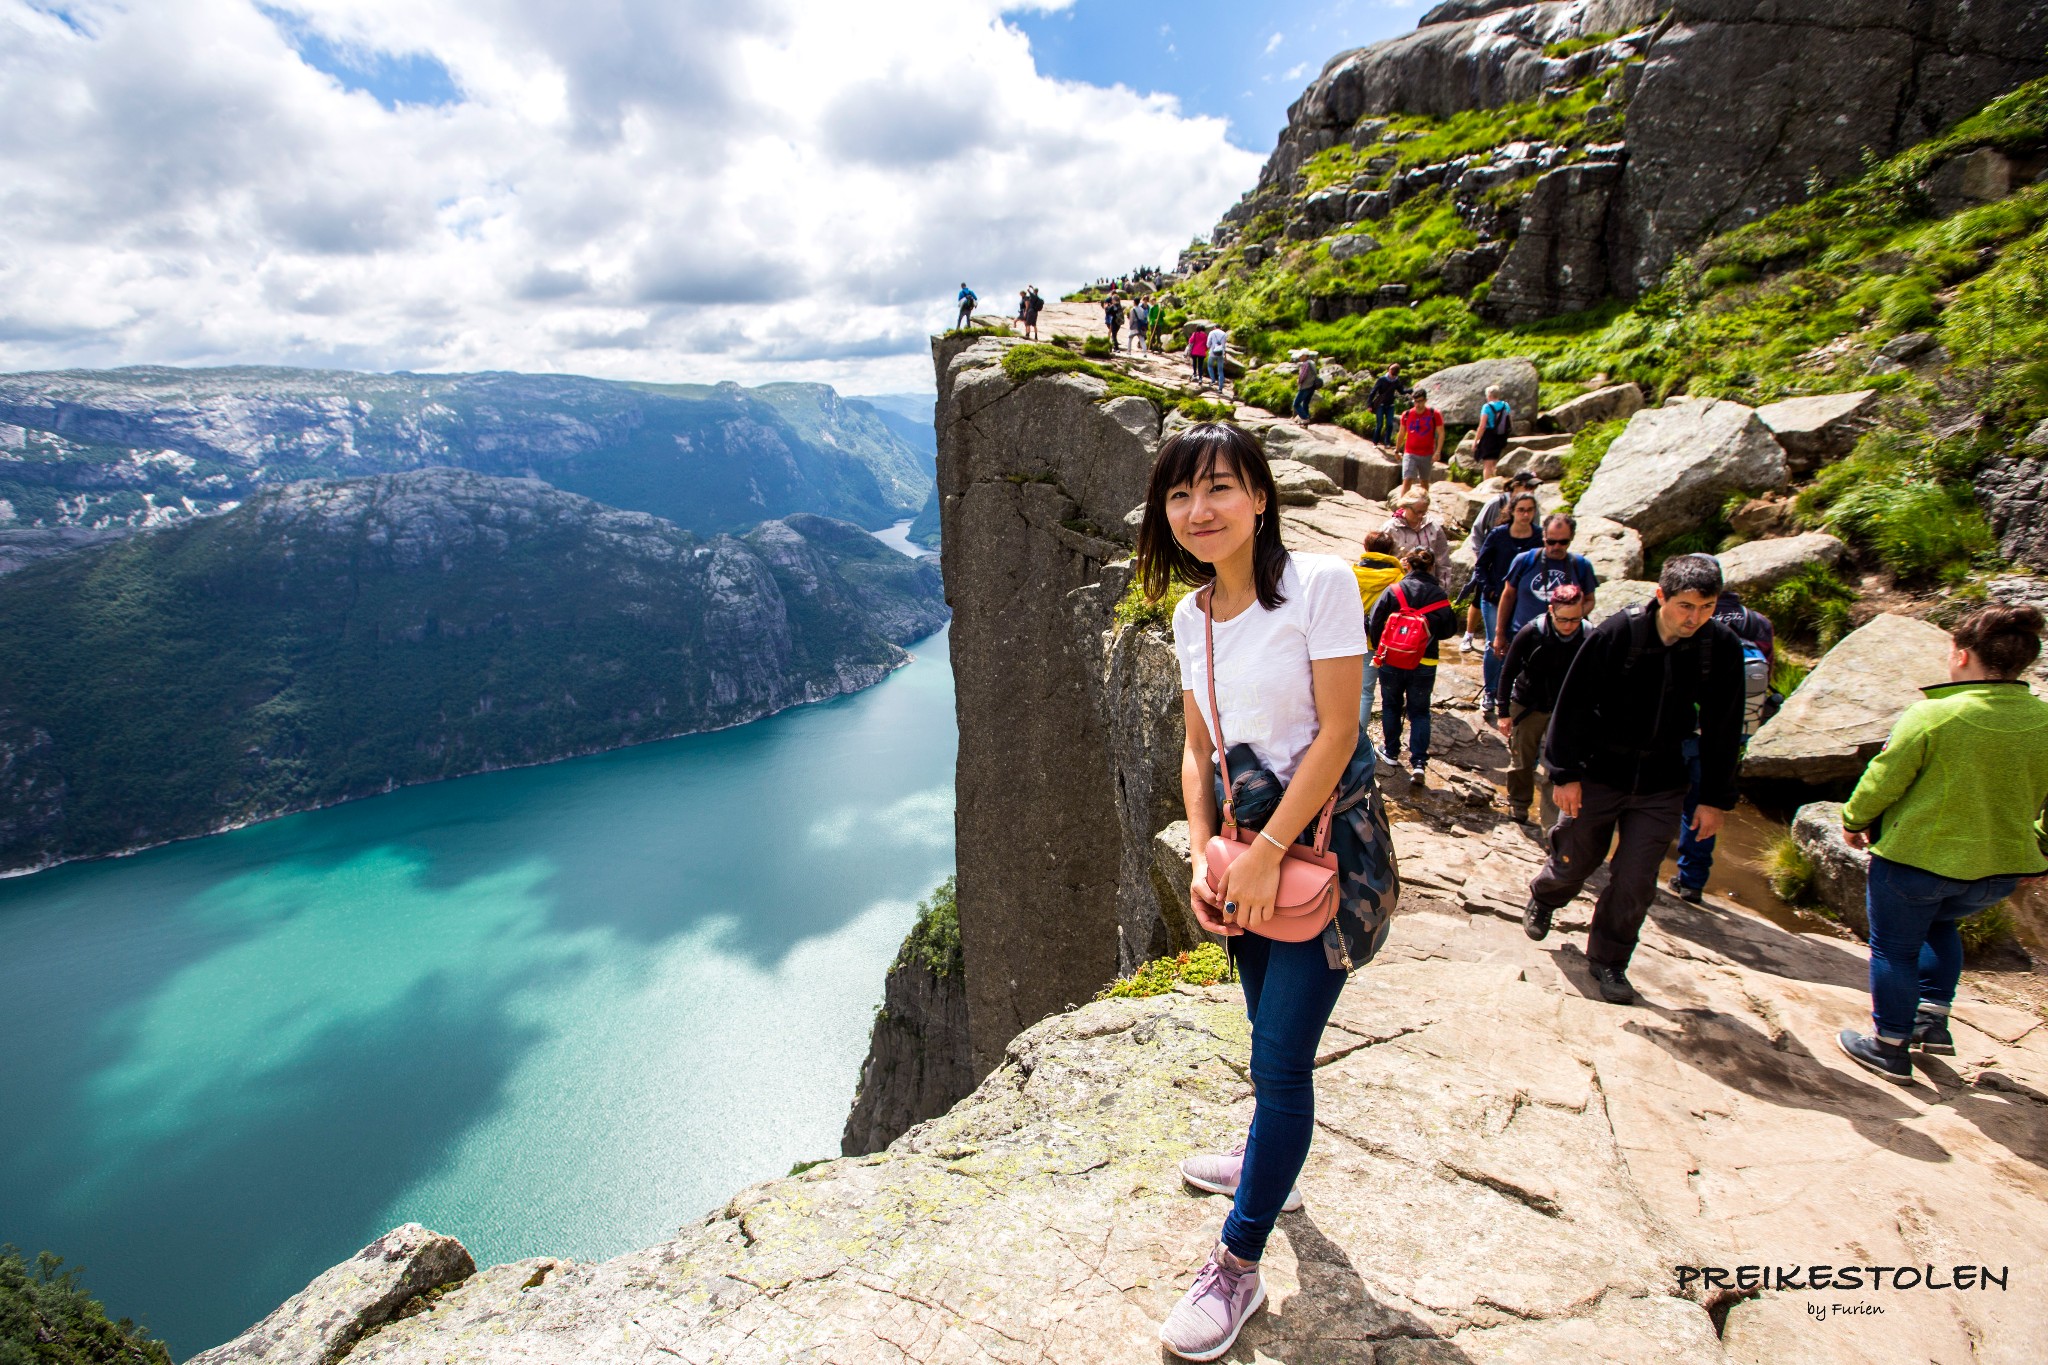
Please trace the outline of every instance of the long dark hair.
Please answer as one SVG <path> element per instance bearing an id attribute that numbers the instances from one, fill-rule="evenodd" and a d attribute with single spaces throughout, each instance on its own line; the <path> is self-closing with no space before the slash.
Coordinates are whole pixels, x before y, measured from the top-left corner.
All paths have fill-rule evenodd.
<path id="1" fill-rule="evenodd" d="M 1234 424 L 1205 422 L 1193 425 L 1164 441 L 1152 468 L 1138 538 L 1137 573 L 1147 601 L 1160 601 L 1175 581 L 1200 588 L 1214 579 L 1214 568 L 1185 549 L 1173 535 L 1165 505 L 1168 493 L 1177 486 L 1208 479 L 1220 464 L 1227 463 L 1249 492 L 1264 493 L 1266 506 L 1254 535 L 1254 582 L 1259 603 L 1270 611 L 1286 601 L 1280 586 L 1288 557 L 1280 535 L 1278 491 L 1267 459 L 1257 439 Z"/>

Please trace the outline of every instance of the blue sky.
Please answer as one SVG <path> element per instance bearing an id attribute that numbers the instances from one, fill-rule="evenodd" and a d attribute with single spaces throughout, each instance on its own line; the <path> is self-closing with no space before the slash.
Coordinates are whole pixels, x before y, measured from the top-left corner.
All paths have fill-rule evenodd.
<path id="1" fill-rule="evenodd" d="M 1165 92 L 1179 97 L 1186 112 L 1228 118 L 1232 144 L 1262 154 L 1270 152 L 1286 118 L 1286 109 L 1334 54 L 1413 29 L 1423 7 L 1414 0 L 1326 0 L 1322 3 L 1282 0 L 1260 4 L 1213 0 L 1076 0 L 1067 9 L 1013 14 L 1009 21 L 1028 36 L 1041 74 L 1099 85 L 1124 84 L 1142 93 Z"/>

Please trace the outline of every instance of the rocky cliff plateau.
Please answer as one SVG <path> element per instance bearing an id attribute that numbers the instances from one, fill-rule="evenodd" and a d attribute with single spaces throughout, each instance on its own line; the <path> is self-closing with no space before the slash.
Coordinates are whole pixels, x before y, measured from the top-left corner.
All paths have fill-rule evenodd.
<path id="1" fill-rule="evenodd" d="M 621 511 L 534 481 L 432 469 L 365 479 L 303 482 L 263 491 L 236 509 L 46 559 L 0 580 L 0 871 L 16 872 L 162 842 L 407 785 L 722 727 L 870 685 L 909 658 L 902 647 L 946 621 L 936 568 L 900 555 L 854 525 L 803 514 L 763 522 L 743 537 L 695 535 L 647 513 Z"/>

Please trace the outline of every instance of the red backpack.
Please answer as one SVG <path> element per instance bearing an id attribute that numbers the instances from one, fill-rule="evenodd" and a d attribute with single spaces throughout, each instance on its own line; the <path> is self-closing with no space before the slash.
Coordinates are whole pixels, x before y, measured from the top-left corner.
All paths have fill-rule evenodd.
<path id="1" fill-rule="evenodd" d="M 1426 616 L 1429 612 L 1450 609 L 1449 600 L 1440 600 L 1418 610 L 1410 607 L 1401 586 L 1397 584 L 1391 590 L 1398 605 L 1387 621 L 1374 659 L 1375 665 L 1405 670 L 1416 669 L 1431 651 L 1433 640 Z"/>

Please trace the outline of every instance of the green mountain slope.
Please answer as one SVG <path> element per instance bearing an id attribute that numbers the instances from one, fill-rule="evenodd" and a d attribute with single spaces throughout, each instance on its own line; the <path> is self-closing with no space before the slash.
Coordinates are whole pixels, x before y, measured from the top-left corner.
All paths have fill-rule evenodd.
<path id="1" fill-rule="evenodd" d="M 873 409 L 818 385 L 651 385 L 542 374 L 386 375 L 248 367 L 210 370 L 139 368 L 0 375 L 0 527 L 149 524 L 241 500 L 258 488 L 305 478 L 352 477 L 439 465 L 504 476 L 538 478 L 615 506 L 654 513 L 696 532 L 734 530 L 792 512 L 814 512 L 877 528 L 918 512 L 932 487 L 928 463 Z"/>
<path id="2" fill-rule="evenodd" d="M 0 872 L 119 850 L 420 782 L 742 723 L 773 711 L 870 685 L 907 658 L 900 645 L 936 630 L 946 618 L 936 567 L 908 560 L 852 525 L 802 514 L 765 522 L 743 537 L 700 537 L 647 514 L 619 511 L 539 483 L 442 469 L 265 490 L 240 508 L 40 562 L 0 580 Z"/>

